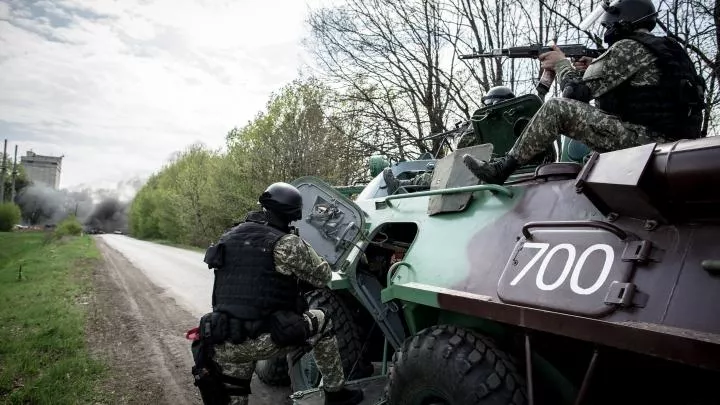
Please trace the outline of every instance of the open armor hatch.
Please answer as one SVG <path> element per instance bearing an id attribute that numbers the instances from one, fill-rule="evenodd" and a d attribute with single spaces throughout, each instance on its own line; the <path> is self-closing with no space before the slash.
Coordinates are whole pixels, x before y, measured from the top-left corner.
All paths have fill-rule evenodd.
<path id="1" fill-rule="evenodd" d="M 301 237 L 311 245 L 316 252 L 327 260 L 331 267 L 335 270 L 349 252 L 351 247 L 356 244 L 361 237 L 365 225 L 364 214 L 359 207 L 331 186 L 319 179 L 311 176 L 307 176 L 295 180 L 291 183 L 300 191 L 303 201 L 302 218 L 293 224 L 298 228 Z"/>

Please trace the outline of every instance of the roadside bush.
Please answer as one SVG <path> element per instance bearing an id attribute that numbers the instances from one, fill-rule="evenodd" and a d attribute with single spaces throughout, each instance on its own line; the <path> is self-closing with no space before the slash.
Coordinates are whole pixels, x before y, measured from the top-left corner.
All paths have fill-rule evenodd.
<path id="1" fill-rule="evenodd" d="M 0 232 L 7 232 L 12 231 L 13 227 L 20 222 L 21 218 L 21 210 L 16 204 L 12 203 L 4 203 L 0 205 Z"/>
<path id="2" fill-rule="evenodd" d="M 70 216 L 64 220 L 57 225 L 55 232 L 55 236 L 58 238 L 65 236 L 77 236 L 81 235 L 83 228 L 81 223 L 77 220 L 75 216 Z"/>

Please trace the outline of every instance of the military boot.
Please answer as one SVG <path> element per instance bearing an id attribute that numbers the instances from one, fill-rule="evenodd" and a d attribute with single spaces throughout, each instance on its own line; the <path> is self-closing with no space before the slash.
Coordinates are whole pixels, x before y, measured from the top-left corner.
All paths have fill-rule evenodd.
<path id="1" fill-rule="evenodd" d="M 488 162 L 478 160 L 469 154 L 465 154 L 463 157 L 463 161 L 467 168 L 480 180 L 489 184 L 503 184 L 508 177 L 514 172 L 518 165 L 517 161 L 513 156 L 509 155 L 499 158 L 493 159 Z"/>
<path id="2" fill-rule="evenodd" d="M 356 389 L 349 389 L 345 387 L 338 391 L 324 391 L 325 395 L 325 405 L 354 405 L 358 404 L 362 401 L 364 396 L 362 390 Z"/>
<path id="3" fill-rule="evenodd" d="M 383 170 L 383 178 L 387 187 L 387 194 L 389 195 L 394 194 L 401 185 L 399 180 L 395 178 L 394 174 L 393 174 L 391 169 L 388 167 Z"/>

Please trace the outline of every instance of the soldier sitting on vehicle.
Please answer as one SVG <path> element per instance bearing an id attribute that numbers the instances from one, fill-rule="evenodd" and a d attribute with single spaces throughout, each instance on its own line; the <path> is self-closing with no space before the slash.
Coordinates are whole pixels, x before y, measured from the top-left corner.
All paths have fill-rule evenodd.
<path id="1" fill-rule="evenodd" d="M 660 143 L 685 138 L 693 139 L 701 136 L 702 111 L 704 107 L 704 83 L 683 47 L 669 37 L 657 37 L 649 33 L 656 25 L 656 9 L 649 0 L 616 0 L 613 4 L 604 3 L 601 23 L 604 28 L 604 40 L 611 48 L 590 63 L 583 75 L 574 69 L 559 49 L 539 55 L 543 69 L 555 70 L 564 98 L 549 99 L 540 108 L 506 156 L 482 163 L 470 155 L 463 155 L 464 162 L 477 178 L 487 183 L 502 184 L 516 168 L 525 164 L 544 150 L 560 134 L 582 142 L 596 152 L 604 152 L 656 142 Z M 596 108 L 587 103 L 595 99 Z"/>
<path id="2" fill-rule="evenodd" d="M 393 194 L 401 187 L 410 186 L 414 189 L 426 189 L 430 188 L 434 169 L 434 164 L 430 163 L 427 168 L 429 170 L 416 175 L 413 179 L 401 180 L 396 178 L 390 167 L 383 169 L 383 178 L 387 187 L 387 195 Z M 483 106 L 490 106 L 502 101 L 514 98 L 515 96 L 511 89 L 506 86 L 495 86 L 488 91 L 482 99 Z M 473 146 L 477 138 L 471 133 L 467 133 L 462 138 L 458 148 Z"/>
<path id="3" fill-rule="evenodd" d="M 428 163 L 427 167 L 428 171 L 422 172 L 411 179 L 397 179 L 394 175 L 390 167 L 385 168 L 383 171 L 383 178 L 387 187 L 387 194 L 390 195 L 394 194 L 400 187 L 411 186 L 408 188 L 417 189 L 429 188 L 431 184 L 434 168 L 434 163 Z"/>
<path id="4" fill-rule="evenodd" d="M 327 287 L 331 279 L 331 268 L 288 224 L 301 219 L 303 197 L 296 188 L 286 183 L 274 183 L 267 188 L 258 199 L 263 211 L 249 213 L 244 221 L 225 233 L 216 244 L 208 249 L 205 260 L 209 267 L 215 269 L 215 280 L 212 297 L 213 312 L 202 316 L 199 327 L 201 339 L 193 344 L 193 354 L 196 362 L 193 373 L 205 404 L 210 405 L 229 403 L 247 405 L 251 379 L 257 360 L 273 358 L 290 353 L 308 344 L 313 347 L 316 363 L 324 378 L 325 404 L 357 405 L 363 399 L 363 391 L 344 388 L 345 377 L 331 321 L 321 309 L 309 309 L 303 295 L 303 290 Z"/>

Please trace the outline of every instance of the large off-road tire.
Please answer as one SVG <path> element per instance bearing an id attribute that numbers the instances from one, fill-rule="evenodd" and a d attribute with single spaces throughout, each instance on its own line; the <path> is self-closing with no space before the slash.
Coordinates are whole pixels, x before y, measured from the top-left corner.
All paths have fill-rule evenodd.
<path id="1" fill-rule="evenodd" d="M 310 309 L 322 309 L 326 315 L 332 320 L 333 328 L 337 341 L 346 381 L 371 376 L 374 370 L 372 364 L 362 358 L 363 340 L 368 337 L 363 335 L 361 328 L 354 320 L 353 313 L 346 303 L 335 293 L 326 289 L 320 289 L 309 292 L 306 296 Z M 305 355 L 295 366 L 291 372 L 296 373 L 293 382 L 293 391 L 309 389 L 318 386 L 321 377 L 317 369 L 312 352 Z"/>
<path id="2" fill-rule="evenodd" d="M 255 371 L 260 381 L 270 386 L 289 386 L 290 384 L 289 370 L 287 360 L 285 356 L 282 356 L 264 360 L 260 360 L 257 362 Z"/>
<path id="3" fill-rule="evenodd" d="M 527 404 L 524 378 L 519 374 L 511 357 L 496 347 L 490 339 L 471 331 L 451 326 L 441 325 L 424 329 L 405 341 L 400 350 L 395 353 L 385 394 L 391 404 L 400 405 L 446 404 L 459 405 L 523 405 Z"/>

